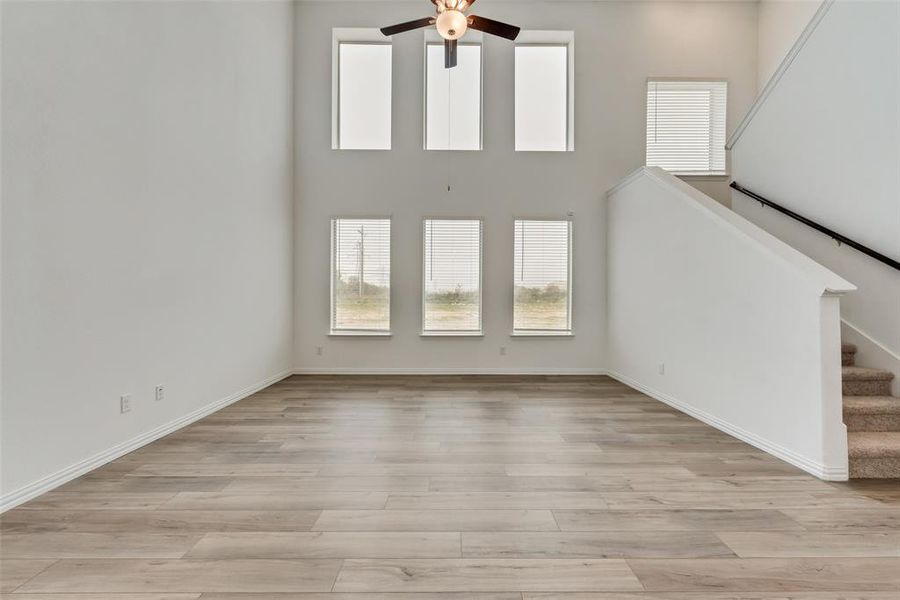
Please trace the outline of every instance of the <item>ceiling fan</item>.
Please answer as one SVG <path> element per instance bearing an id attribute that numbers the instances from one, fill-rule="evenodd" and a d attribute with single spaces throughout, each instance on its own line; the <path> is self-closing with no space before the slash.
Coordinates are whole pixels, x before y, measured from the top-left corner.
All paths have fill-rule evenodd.
<path id="1" fill-rule="evenodd" d="M 473 15 L 464 14 L 476 0 L 431 0 L 436 10 L 436 15 L 381 28 L 381 32 L 386 36 L 390 36 L 404 32 L 435 25 L 438 33 L 444 40 L 445 68 L 451 68 L 457 65 L 457 50 L 458 40 L 465 34 L 466 30 L 470 28 L 511 40 L 515 40 L 521 28 L 490 19 Z"/>

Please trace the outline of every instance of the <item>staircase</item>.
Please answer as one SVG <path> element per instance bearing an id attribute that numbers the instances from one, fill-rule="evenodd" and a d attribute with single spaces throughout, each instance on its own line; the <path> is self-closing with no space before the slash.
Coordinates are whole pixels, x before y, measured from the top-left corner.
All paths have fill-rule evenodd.
<path id="1" fill-rule="evenodd" d="M 856 346 L 850 344 L 842 344 L 843 416 L 848 433 L 848 442 L 850 478 L 900 478 L 900 398 L 891 396 L 891 383 L 895 374 L 884 370 L 859 367 L 855 365 Z"/>

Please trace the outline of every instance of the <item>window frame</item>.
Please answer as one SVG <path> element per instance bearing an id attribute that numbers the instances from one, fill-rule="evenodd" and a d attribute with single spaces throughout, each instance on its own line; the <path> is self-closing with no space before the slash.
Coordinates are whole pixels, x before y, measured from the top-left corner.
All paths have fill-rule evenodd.
<path id="1" fill-rule="evenodd" d="M 391 337 L 393 333 L 393 263 L 394 259 L 393 244 L 393 219 L 391 214 L 386 216 L 360 215 L 351 216 L 333 216 L 329 218 L 330 267 L 329 272 L 329 337 Z M 335 228 L 336 222 L 341 220 L 377 220 L 388 221 L 390 230 L 388 238 L 389 261 L 390 273 L 388 280 L 389 287 L 388 294 L 388 329 L 367 329 L 363 328 L 345 329 L 335 329 L 335 281 L 336 251 Z"/>
<path id="2" fill-rule="evenodd" d="M 512 325 L 510 337 L 574 337 L 574 321 L 573 308 L 574 304 L 573 281 L 574 245 L 574 215 L 570 214 L 564 217 L 524 216 L 513 216 L 513 257 L 512 282 L 510 294 L 510 305 L 512 309 Z M 568 329 L 564 330 L 546 329 L 515 329 L 515 289 L 516 285 L 515 270 L 515 229 L 517 221 L 558 222 L 566 222 L 568 226 L 567 261 L 567 319 Z"/>
<path id="3" fill-rule="evenodd" d="M 332 29 L 332 149 L 346 151 L 391 151 L 393 144 L 393 48 L 392 39 L 386 37 L 376 28 L 369 28 L 346 27 Z M 391 93 L 389 117 L 391 121 L 389 129 L 390 133 L 388 148 L 345 148 L 340 145 L 340 125 L 341 121 L 340 110 L 341 101 L 340 76 L 340 49 L 343 44 L 354 45 L 368 45 L 391 46 L 391 76 L 390 89 Z"/>
<path id="4" fill-rule="evenodd" d="M 513 88 L 514 116 L 513 128 L 514 138 L 514 152 L 575 152 L 575 35 L 573 30 L 522 30 L 516 40 L 513 49 L 513 75 L 514 79 Z M 566 148 L 557 150 L 537 149 L 518 149 L 516 138 L 515 109 L 516 92 L 515 71 L 516 48 L 521 47 L 565 47 L 567 56 L 566 81 Z"/>
<path id="5" fill-rule="evenodd" d="M 456 216 L 427 216 L 421 218 L 421 236 L 420 245 L 422 253 L 421 274 L 420 337 L 484 337 L 483 307 L 484 301 L 484 217 Z M 425 279 L 427 271 L 426 267 L 425 234 L 428 221 L 477 221 L 479 225 L 478 245 L 479 249 L 478 259 L 479 263 L 478 296 L 478 330 L 426 330 L 425 325 L 426 303 L 426 283 Z"/>
<path id="6" fill-rule="evenodd" d="M 644 99 L 645 116 L 644 125 L 645 159 L 644 166 L 659 166 L 648 164 L 649 145 L 647 139 L 649 134 L 648 129 L 649 114 L 648 105 L 650 83 L 725 83 L 725 112 L 723 120 L 723 132 L 725 141 L 723 143 L 724 167 L 722 171 L 671 171 L 660 166 L 658 167 L 672 175 L 681 178 L 695 178 L 705 180 L 727 179 L 730 175 L 730 156 L 728 150 L 724 148 L 728 138 L 728 122 L 729 82 L 727 78 L 719 77 L 648 77 L 645 82 Z M 710 147 L 712 142 L 711 134 Z"/>
<path id="7" fill-rule="evenodd" d="M 426 30 L 424 35 L 423 54 L 423 128 L 422 132 L 423 138 L 423 149 L 427 152 L 481 152 L 484 147 L 483 135 L 484 131 L 484 51 L 483 36 L 480 31 L 468 30 L 464 38 L 458 41 L 458 46 L 480 46 L 479 61 L 479 118 L 478 147 L 462 149 L 444 148 L 428 148 L 428 46 L 444 46 L 444 41 L 435 30 Z"/>

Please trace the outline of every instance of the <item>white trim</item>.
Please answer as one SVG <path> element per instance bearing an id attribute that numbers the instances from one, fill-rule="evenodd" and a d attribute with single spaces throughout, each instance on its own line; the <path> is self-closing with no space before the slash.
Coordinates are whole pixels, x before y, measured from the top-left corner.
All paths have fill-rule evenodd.
<path id="1" fill-rule="evenodd" d="M 824 0 L 805 28 L 769 80 L 754 103 L 745 115 L 735 130 L 727 140 L 725 146 L 726 150 L 731 150 L 778 84 L 833 4 L 835 0 Z"/>
<path id="2" fill-rule="evenodd" d="M 386 331 L 376 330 L 333 330 L 328 333 L 328 337 L 390 337 L 393 335 L 391 331 L 387 330 Z"/>
<path id="3" fill-rule="evenodd" d="M 899 355 L 889 348 L 885 346 L 870 334 L 847 319 L 841 318 L 842 324 L 851 329 L 860 336 L 866 339 L 870 343 L 876 347 L 881 351 L 896 361 L 900 361 L 900 355 Z"/>
<path id="4" fill-rule="evenodd" d="M 293 374 L 298 375 L 330 375 L 334 374 L 351 375 L 595 375 L 600 376 L 609 374 L 605 369 L 587 368 L 519 368 L 491 367 L 448 367 L 444 368 L 424 367 L 299 367 L 294 369 Z"/>
<path id="5" fill-rule="evenodd" d="M 484 337 L 483 331 L 479 330 L 475 331 L 455 330 L 430 330 L 428 331 L 422 331 L 418 334 L 421 337 Z"/>
<path id="6" fill-rule="evenodd" d="M 858 364 L 866 367 L 884 369 L 900 375 L 900 355 L 892 349 L 886 346 L 869 333 L 845 318 L 841 318 L 841 336 L 843 342 L 852 343 L 857 346 L 856 360 Z M 900 377 L 896 377 L 891 383 L 891 395 L 900 396 Z"/>
<path id="7" fill-rule="evenodd" d="M 569 338 L 574 337 L 574 333 L 570 329 L 569 331 L 557 330 L 514 330 L 510 333 L 510 337 L 517 338 L 547 338 L 558 337 Z"/>
<path id="8" fill-rule="evenodd" d="M 607 374 L 618 381 L 732 436 L 772 455 L 821 479 L 828 481 L 846 481 L 849 476 L 848 468 L 844 466 L 832 466 L 821 464 L 767 439 L 745 430 L 713 415 L 690 405 L 669 395 L 654 389 L 615 371 L 608 371 Z"/>
<path id="9" fill-rule="evenodd" d="M 47 492 L 82 475 L 188 425 L 235 402 L 243 399 L 293 374 L 293 369 L 286 369 L 261 381 L 246 387 L 224 398 L 218 400 L 167 423 L 62 469 L 0 497 L 0 514 L 5 511 Z"/>

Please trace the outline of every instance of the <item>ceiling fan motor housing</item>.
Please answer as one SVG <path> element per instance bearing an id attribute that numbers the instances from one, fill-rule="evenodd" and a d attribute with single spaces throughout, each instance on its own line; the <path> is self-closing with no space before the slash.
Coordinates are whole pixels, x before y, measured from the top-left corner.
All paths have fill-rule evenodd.
<path id="1" fill-rule="evenodd" d="M 466 16 L 458 10 L 452 9 L 448 9 L 440 13 L 437 17 L 435 25 L 438 32 L 441 37 L 446 40 L 456 40 L 463 36 L 467 30 L 468 24 Z"/>

